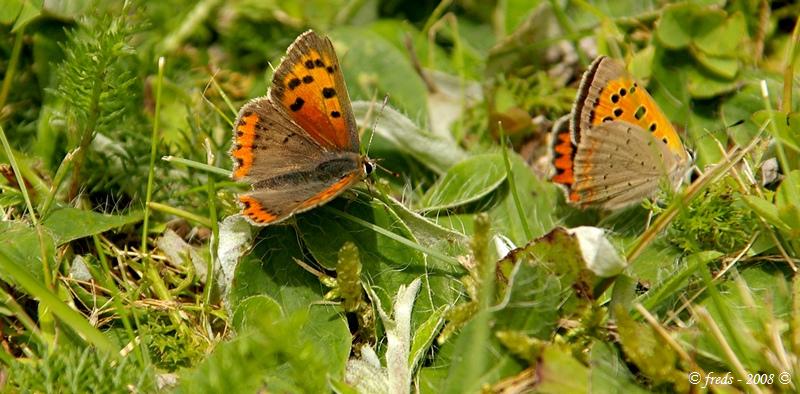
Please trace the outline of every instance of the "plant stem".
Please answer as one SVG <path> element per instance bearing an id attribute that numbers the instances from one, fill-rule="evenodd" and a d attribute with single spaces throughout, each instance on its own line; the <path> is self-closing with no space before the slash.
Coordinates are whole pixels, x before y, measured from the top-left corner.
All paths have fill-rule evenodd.
<path id="1" fill-rule="evenodd" d="M 80 173 L 90 144 L 92 140 L 99 116 L 100 108 L 100 96 L 102 92 L 102 86 L 105 80 L 105 67 L 102 67 L 95 79 L 92 91 L 89 109 L 89 117 L 82 133 L 73 170 L 73 176 L 68 199 L 73 200 L 77 195 L 80 184 Z"/>
<path id="2" fill-rule="evenodd" d="M 0 88 L 0 111 L 4 107 L 6 102 L 15 73 L 21 50 L 24 34 L 24 26 L 17 33 L 6 73 L 2 84 L 2 88 Z"/>

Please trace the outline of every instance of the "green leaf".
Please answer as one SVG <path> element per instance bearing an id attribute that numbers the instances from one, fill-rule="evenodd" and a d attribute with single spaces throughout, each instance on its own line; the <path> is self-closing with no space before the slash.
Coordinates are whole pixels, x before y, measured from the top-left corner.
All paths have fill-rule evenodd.
<path id="1" fill-rule="evenodd" d="M 736 12 L 727 17 L 723 22 L 715 25 L 712 29 L 703 31 L 702 34 L 697 34 L 693 39 L 694 43 L 698 49 L 709 56 L 714 56 L 731 57 L 739 55 L 740 46 L 747 33 L 747 28 L 744 15 L 740 12 Z M 706 19 L 712 19 L 707 23 L 712 23 L 720 18 L 715 11 L 714 16 Z"/>
<path id="2" fill-rule="evenodd" d="M 736 80 L 725 79 L 700 69 L 692 67 L 687 69 L 687 85 L 688 91 L 693 98 L 702 99 L 708 99 L 726 93 L 733 91 L 737 88 L 738 84 Z"/>
<path id="3" fill-rule="evenodd" d="M 778 215 L 782 222 L 786 223 L 791 230 L 788 236 L 793 239 L 800 235 L 800 170 L 794 170 L 787 174 L 776 192 L 775 205 L 777 207 Z"/>
<path id="4" fill-rule="evenodd" d="M 501 153 L 492 153 L 473 156 L 463 161 L 450 168 L 427 192 L 423 198 L 421 204 L 423 209 L 428 212 L 453 208 L 479 200 L 498 188 L 506 180 L 506 173 Z"/>
<path id="5" fill-rule="evenodd" d="M 276 301 L 287 315 L 299 309 L 307 309 L 309 303 L 322 300 L 323 294 L 327 291 L 312 274 L 305 271 L 294 262 L 293 258 L 303 259 L 303 253 L 300 248 L 297 236 L 291 228 L 283 226 L 271 226 L 261 231 L 260 235 L 253 242 L 254 248 L 250 253 L 242 257 L 234 273 L 229 298 L 229 305 L 238 305 L 247 298 L 257 295 L 267 295 Z M 273 247 L 280 244 L 279 248 Z"/>
<path id="6" fill-rule="evenodd" d="M 365 202 L 360 199 L 348 202 L 341 199 L 321 210 L 315 210 L 297 217 L 297 226 L 306 247 L 317 262 L 324 267 L 332 270 L 337 264 L 339 250 L 347 242 L 352 242 L 358 249 L 362 264 L 362 277 L 365 282 L 370 284 L 387 307 L 392 305 L 391 299 L 402 285 L 406 285 L 421 275 L 426 275 L 420 295 L 413 310 L 414 324 L 419 324 L 428 317 L 426 312 L 451 303 L 457 295 L 448 276 L 462 272 L 461 267 L 432 257 L 427 257 L 421 252 L 385 235 L 373 231 L 356 222 L 330 213 L 331 209 L 337 209 L 364 221 L 389 231 L 414 243 L 418 242 L 409 228 L 395 213 L 379 200 Z"/>
<path id="7" fill-rule="evenodd" d="M 573 394 L 592 392 L 589 385 L 590 381 L 591 371 L 571 355 L 572 351 L 565 346 L 556 344 L 556 345 L 547 346 L 542 353 L 541 360 L 537 365 L 537 377 L 539 380 L 536 387 L 537 391 L 545 393 L 568 393 Z"/>
<path id="8" fill-rule="evenodd" d="M 366 127 L 371 127 L 376 116 L 381 116 L 375 126 L 375 134 L 378 138 L 382 138 L 389 142 L 401 152 L 412 157 L 420 163 L 439 173 L 443 173 L 450 167 L 467 158 L 467 154 L 451 139 L 436 135 L 420 128 L 404 115 L 391 107 L 381 108 L 380 104 L 362 101 L 355 101 L 352 106 L 357 122 Z M 369 140 L 361 142 L 366 145 Z M 366 117 L 371 112 L 370 118 Z"/>
<path id="9" fill-rule="evenodd" d="M 414 332 L 409 354 L 410 358 L 409 365 L 412 370 L 419 364 L 424 356 L 429 352 L 435 338 L 440 331 L 445 321 L 443 316 L 448 306 L 443 306 L 430 313 L 428 318 L 418 326 L 415 332 Z"/>
<path id="10" fill-rule="evenodd" d="M 733 79 L 737 74 L 739 70 L 739 63 L 738 59 L 730 57 L 712 56 L 700 51 L 692 51 L 695 58 L 705 69 L 719 77 L 727 79 Z"/>
<path id="11" fill-rule="evenodd" d="M 43 2 L 28 0 L 7 0 L 0 9 L 5 10 L 0 12 L 0 23 L 6 24 L 15 23 L 11 31 L 16 32 L 24 27 L 35 18 L 41 14 Z"/>
<path id="12" fill-rule="evenodd" d="M 498 262 L 498 276 L 507 278 L 509 287 L 504 290 L 503 300 L 510 300 L 516 298 L 528 299 L 535 296 L 530 292 L 538 292 L 538 287 L 547 287 L 551 289 L 538 297 L 550 297 L 560 289 L 568 289 L 585 290 L 592 287 L 589 281 L 595 277 L 587 268 L 577 238 L 569 234 L 564 228 L 558 227 L 549 233 L 537 239 L 522 247 L 509 252 L 507 256 Z M 545 281 L 549 278 L 556 279 L 560 286 Z M 514 285 L 516 280 L 522 281 L 522 285 Z M 532 270 L 523 266 L 527 266 L 537 267 Z M 529 284 L 530 281 L 538 282 L 534 285 Z M 508 327 L 513 330 L 520 327 Z M 515 275 L 521 275 L 518 279 Z"/>
<path id="13" fill-rule="evenodd" d="M 142 220 L 142 212 L 138 211 L 122 216 L 109 215 L 68 207 L 52 210 L 44 219 L 42 223 L 44 227 L 48 229 L 52 235 L 58 246 L 73 240 L 97 234 L 126 225 L 138 222 Z"/>
<path id="14" fill-rule="evenodd" d="M 264 319 L 276 321 L 284 316 L 280 306 L 274 299 L 266 295 L 256 295 L 244 299 L 236 305 L 231 321 L 233 326 L 237 332 L 243 332 L 252 329 L 257 329 L 259 326 L 259 320 Z"/>
<path id="15" fill-rule="evenodd" d="M 678 294 L 682 293 L 681 289 L 685 288 L 689 277 L 694 274 L 700 269 L 705 269 L 708 264 L 723 256 L 723 253 L 716 251 L 705 251 L 691 255 L 687 257 L 687 264 L 681 266 L 679 270 L 668 275 L 665 280 L 656 287 L 647 292 L 642 298 L 641 302 L 645 308 L 649 310 L 661 305 L 663 301 Z"/>
<path id="16" fill-rule="evenodd" d="M 782 232 L 787 233 L 791 231 L 791 227 L 781 219 L 778 209 L 775 205 L 768 201 L 756 196 L 751 196 L 745 195 L 741 197 L 747 205 L 762 218 Z"/>
<path id="17" fill-rule="evenodd" d="M 538 237 L 550 231 L 557 223 L 556 211 L 562 191 L 553 184 L 536 176 L 525 161 L 517 154 L 510 154 L 511 168 L 525 219 L 521 218 L 511 193 L 506 193 L 503 198 L 490 212 L 493 228 L 510 239 L 517 245 L 523 245 L 530 241 L 526 235 L 522 220 L 526 220 L 532 237 Z"/>
<path id="18" fill-rule="evenodd" d="M 635 376 L 631 373 L 614 344 L 610 342 L 595 341 L 591 348 L 589 362 L 591 371 L 590 378 L 591 392 L 617 393 L 645 393 L 649 392 L 636 384 Z"/>
<path id="19" fill-rule="evenodd" d="M 389 195 L 383 194 L 376 196 L 393 211 L 406 225 L 413 234 L 415 239 L 419 241 L 421 245 L 441 251 L 452 256 L 464 255 L 468 253 L 466 248 L 468 240 L 466 235 L 454 230 L 444 227 L 421 215 L 411 210 L 401 203 Z"/>
<path id="20" fill-rule="evenodd" d="M 289 319 L 297 311 L 304 313 L 302 328 L 299 328 L 303 341 L 310 341 L 314 344 L 313 348 L 326 349 L 325 353 L 315 357 L 328 366 L 324 369 L 336 377 L 343 374 L 346 361 L 350 351 L 350 333 L 344 318 L 335 308 L 323 305 L 312 305 L 323 300 L 323 294 L 327 291 L 315 276 L 301 268 L 292 258 L 303 259 L 303 254 L 299 247 L 296 234 L 289 227 L 273 226 L 265 229 L 259 238 L 254 241 L 256 246 L 250 254 L 242 258 L 235 272 L 228 302 L 233 306 L 245 305 L 237 316 L 245 317 L 250 312 L 257 312 L 262 308 L 271 314 L 275 308 L 271 306 L 264 306 L 270 302 L 262 298 L 251 298 L 261 295 L 276 303 Z"/>
<path id="21" fill-rule="evenodd" d="M 692 39 L 692 29 L 691 27 L 694 22 L 697 7 L 688 3 L 672 5 L 665 7 L 656 27 L 655 35 L 664 46 L 670 49 L 679 49 L 687 47 L 690 43 Z"/>
<path id="22" fill-rule="evenodd" d="M 566 289 L 546 264 L 540 264 L 536 257 L 531 256 L 521 257 L 527 252 L 538 247 L 530 244 L 524 251 L 520 250 L 514 251 L 511 255 L 520 257 L 511 274 L 507 288 L 500 304 L 503 307 L 492 315 L 496 322 L 495 329 L 500 330 L 514 330 L 542 339 L 548 339 L 558 323 L 559 309 L 570 293 L 562 290 Z M 567 256 L 563 264 L 572 264 L 571 260 Z M 565 251 L 565 255 L 571 255 Z"/>
<path id="23" fill-rule="evenodd" d="M 786 146 L 800 153 L 800 113 L 794 113 L 788 114 L 785 112 L 773 110 L 762 110 L 753 114 L 752 121 L 758 125 L 764 125 L 768 120 L 772 122 L 767 129 L 773 136 Z"/>
<path id="24" fill-rule="evenodd" d="M 16 262 L 39 283 L 43 283 L 44 279 L 44 274 L 42 262 L 42 253 L 45 253 L 49 262 L 48 266 L 53 267 L 55 260 L 55 250 L 56 244 L 50 234 L 46 231 L 42 231 L 41 236 L 42 236 L 41 243 L 36 230 L 21 222 L 4 221 L 0 221 L 0 244 L 3 250 L 9 258 Z M 0 266 L 0 270 L 3 274 L 4 281 L 14 283 L 13 278 L 9 278 L 6 272 Z"/>

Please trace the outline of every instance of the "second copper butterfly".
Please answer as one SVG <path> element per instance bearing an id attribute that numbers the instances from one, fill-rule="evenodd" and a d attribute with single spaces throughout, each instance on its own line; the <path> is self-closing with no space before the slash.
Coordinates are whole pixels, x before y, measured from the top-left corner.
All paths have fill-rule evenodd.
<path id="1" fill-rule="evenodd" d="M 593 62 L 583 76 L 567 127 L 566 120 L 556 123 L 552 137 L 552 166 L 556 170 L 551 180 L 565 188 L 568 202 L 581 208 L 594 207 L 612 210 L 629 206 L 654 195 L 664 181 L 674 189 L 680 185 L 691 161 L 675 129 L 646 90 L 633 80 L 620 62 L 601 55 Z"/>
<path id="2" fill-rule="evenodd" d="M 373 171 L 374 163 L 368 158 L 360 154 L 359 136 L 342 72 L 331 41 L 309 30 L 296 39 L 275 71 L 267 96 L 253 99 L 241 108 L 234 126 L 234 139 L 230 154 L 234 162 L 232 179 L 250 182 L 252 190 L 239 196 L 243 215 L 254 224 L 263 226 L 281 221 L 295 214 L 326 203 L 354 184 L 367 177 Z"/>

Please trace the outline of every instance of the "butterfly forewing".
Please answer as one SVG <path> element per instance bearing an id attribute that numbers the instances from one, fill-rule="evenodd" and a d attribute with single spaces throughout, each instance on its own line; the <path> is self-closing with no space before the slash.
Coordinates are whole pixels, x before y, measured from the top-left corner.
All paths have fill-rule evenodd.
<path id="1" fill-rule="evenodd" d="M 250 101 L 242 107 L 238 115 L 234 131 L 234 140 L 230 154 L 234 160 L 233 179 L 240 180 L 258 180 L 299 170 L 322 157 L 322 148 L 282 111 L 278 110 L 274 104 L 265 96 Z"/>
<path id="2" fill-rule="evenodd" d="M 331 42 L 327 37 L 322 38 L 311 30 L 298 37 L 289 49 L 286 56 L 274 73 L 270 95 L 292 119 L 316 141 L 325 148 L 358 152 L 359 143 L 355 121 L 343 76 L 339 66 L 339 62 Z"/>
<path id="3" fill-rule="evenodd" d="M 678 155 L 687 160 L 686 154 L 677 132 L 647 91 L 633 79 L 620 62 L 603 56 L 594 61 L 584 75 L 574 107 L 571 122 L 574 142 L 579 143 L 583 132 L 588 129 L 604 122 L 623 121 L 636 125 L 652 133 L 655 138 L 664 142 Z"/>

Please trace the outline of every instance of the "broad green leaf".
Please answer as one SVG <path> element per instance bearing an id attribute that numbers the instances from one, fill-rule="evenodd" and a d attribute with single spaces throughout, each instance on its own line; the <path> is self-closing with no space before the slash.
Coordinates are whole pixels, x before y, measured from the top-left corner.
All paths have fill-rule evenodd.
<path id="1" fill-rule="evenodd" d="M 696 68 L 687 68 L 687 88 L 692 97 L 698 99 L 708 99 L 726 93 L 730 92 L 736 89 L 738 85 L 737 81 L 728 79 L 724 79 L 700 69 Z"/>
<path id="2" fill-rule="evenodd" d="M 539 264 L 536 257 L 529 256 L 523 257 L 524 253 L 518 249 L 511 254 L 520 258 L 516 262 L 504 294 L 497 307 L 501 309 L 493 313 L 493 319 L 497 320 L 493 326 L 498 330 L 513 330 L 542 339 L 548 339 L 558 324 L 559 310 L 563 305 L 564 301 L 570 294 L 555 275 L 545 264 Z M 565 266 L 573 263 L 567 256 L 564 261 Z M 531 244 L 529 249 L 537 248 Z"/>
<path id="3" fill-rule="evenodd" d="M 477 201 L 498 188 L 507 179 L 502 155 L 496 153 L 473 156 L 451 167 L 427 192 L 423 198 L 421 204 L 422 209 L 429 212 L 453 208 Z"/>
<path id="4" fill-rule="evenodd" d="M 381 109 L 381 104 L 362 101 L 357 101 L 352 104 L 357 123 L 371 127 L 376 116 L 380 117 L 375 125 L 375 135 L 389 142 L 401 152 L 410 156 L 425 166 L 438 173 L 443 173 L 448 169 L 468 156 L 451 138 L 447 138 L 433 134 L 420 128 L 404 115 L 390 107 Z M 361 143 L 368 144 L 368 140 Z M 371 116 L 366 118 L 370 112 Z"/>
<path id="5" fill-rule="evenodd" d="M 43 2 L 39 1 L 25 0 L 5 0 L 2 6 L 0 6 L 0 23 L 5 24 L 13 24 L 12 32 L 16 32 L 23 28 L 35 18 L 41 14 Z"/>
<path id="6" fill-rule="evenodd" d="M 590 381 L 591 371 L 571 355 L 572 351 L 563 345 L 554 344 L 545 348 L 541 356 L 541 360 L 537 365 L 537 376 L 539 380 L 536 385 L 537 391 L 545 393 L 566 393 L 573 394 L 593 392 L 590 388 Z"/>
<path id="7" fill-rule="evenodd" d="M 691 51 L 700 64 L 708 71 L 722 78 L 729 79 L 733 79 L 737 74 L 739 70 L 739 63 L 738 59 L 731 57 L 712 56 L 700 51 Z"/>
<path id="8" fill-rule="evenodd" d="M 513 18 L 518 20 L 516 28 L 505 37 L 497 42 L 489 52 L 484 73 L 488 78 L 495 78 L 498 74 L 512 73 L 520 67 L 532 65 L 539 67 L 545 66 L 546 52 L 548 47 L 545 43 L 551 42 L 563 35 L 553 12 L 551 5 L 545 1 L 533 8 L 527 0 L 524 5 L 528 15 L 518 14 Z M 519 7 L 512 2 L 506 2 L 506 8 L 510 11 Z"/>
<path id="9" fill-rule="evenodd" d="M 649 326 L 645 323 L 634 321 L 621 307 L 617 307 L 615 313 L 619 334 L 619 340 L 627 359 L 634 363 L 639 368 L 640 373 L 652 380 L 656 384 L 672 384 L 676 392 L 686 392 L 690 386 L 686 376 L 686 372 L 680 370 L 676 367 L 678 356 L 674 350 Z"/>
<path id="10" fill-rule="evenodd" d="M 84 237 L 102 233 L 109 230 L 141 221 L 143 216 L 142 212 L 138 211 L 123 216 L 109 215 L 68 207 L 52 210 L 43 220 L 42 225 L 49 230 L 57 244 L 60 245 Z"/>
<path id="11" fill-rule="evenodd" d="M 259 320 L 264 319 L 276 321 L 284 317 L 280 306 L 275 300 L 268 296 L 263 294 L 249 297 L 244 299 L 236 305 L 231 321 L 233 326 L 237 332 L 242 333 L 250 329 L 258 329 L 259 325 Z"/>
<path id="12" fill-rule="evenodd" d="M 654 46 L 650 45 L 635 53 L 631 59 L 628 68 L 631 74 L 639 81 L 648 81 L 652 75 L 652 65 L 655 54 L 655 50 Z"/>
<path id="13" fill-rule="evenodd" d="M 692 44 L 697 37 L 707 36 L 725 22 L 727 14 L 722 10 L 716 7 L 704 7 L 698 4 L 689 2 L 670 5 L 664 8 L 656 29 L 656 36 L 663 45 L 670 49 L 682 49 Z M 723 28 L 722 33 L 726 33 Z"/>
<path id="14" fill-rule="evenodd" d="M 591 287 L 594 276 L 587 268 L 576 237 L 569 234 L 564 228 L 558 227 L 552 231 L 522 247 L 509 252 L 507 256 L 498 262 L 498 276 L 501 282 L 500 288 L 503 295 L 504 302 L 516 298 L 524 299 L 531 298 L 543 287 L 549 287 L 549 291 L 537 297 L 546 297 L 556 292 L 560 289 L 574 289 L 578 291 L 585 291 Z M 556 279 L 560 285 L 546 282 L 548 278 Z M 533 269 L 524 268 L 525 265 L 537 267 Z M 503 280 L 507 281 L 507 286 L 502 285 Z M 523 282 L 520 284 L 514 284 L 518 280 Z M 509 329 L 519 329 L 519 327 L 509 327 Z M 528 301 L 519 301 L 523 304 Z"/>
<path id="15" fill-rule="evenodd" d="M 727 132 L 733 141 L 740 146 L 746 146 L 759 133 L 759 125 L 756 120 L 759 115 L 755 114 L 764 108 L 764 100 L 761 94 L 761 89 L 758 79 L 765 79 L 771 91 L 779 91 L 780 87 L 776 83 L 775 78 L 768 78 L 764 75 L 754 75 L 744 72 L 743 77 L 746 83 L 729 98 L 722 103 L 720 107 L 720 117 L 724 123 L 720 126 L 726 126 L 735 122 L 741 121 L 745 121 L 745 123 L 732 128 L 728 128 Z"/>
<path id="16" fill-rule="evenodd" d="M 336 210 L 388 231 L 413 243 L 419 244 L 410 229 L 388 206 L 377 200 L 366 202 L 359 199 L 349 202 L 340 199 L 320 210 L 314 210 L 297 218 L 297 226 L 306 247 L 317 262 L 324 267 L 331 269 L 336 266 L 339 251 L 345 242 L 352 242 L 358 249 L 362 264 L 362 280 L 372 286 L 386 308 L 391 308 L 392 299 L 401 285 L 406 285 L 422 275 L 426 277 L 413 311 L 412 328 L 427 319 L 429 311 L 451 303 L 456 296 L 449 276 L 461 272 L 461 267 L 434 257 L 428 257 L 419 250 L 368 228 L 352 219 L 333 214 Z"/>
<path id="17" fill-rule="evenodd" d="M 389 195 L 385 194 L 381 194 L 376 196 L 393 211 L 406 225 L 421 245 L 441 251 L 449 255 L 454 256 L 464 255 L 468 253 L 466 249 L 468 239 L 466 235 L 460 232 L 444 227 L 428 218 L 421 215 L 409 209 L 404 205 Z"/>
<path id="18" fill-rule="evenodd" d="M 241 258 L 235 271 L 229 297 L 229 303 L 234 310 L 245 298 L 256 295 L 267 295 L 274 299 L 283 309 L 285 313 L 289 314 L 298 309 L 306 309 L 310 302 L 321 300 L 323 295 L 327 291 L 312 274 L 305 271 L 294 262 L 293 258 L 304 259 L 296 233 L 286 226 L 272 226 L 264 229 L 253 242 L 254 247 L 251 252 Z"/>
<path id="19" fill-rule="evenodd" d="M 656 27 L 655 35 L 658 39 L 666 48 L 673 49 L 679 49 L 687 47 L 691 43 L 692 37 L 692 24 L 695 23 L 695 15 L 697 8 L 689 4 L 683 3 L 665 7 Z"/>
<path id="20" fill-rule="evenodd" d="M 740 45 L 748 32 L 744 15 L 740 11 L 729 16 L 722 22 L 713 27 L 713 29 L 705 31 L 693 37 L 693 42 L 700 51 L 710 56 L 717 56 L 730 57 L 739 55 Z M 720 17 L 713 17 L 709 19 L 715 20 Z"/>
<path id="21" fill-rule="evenodd" d="M 650 392 L 637 385 L 635 376 L 631 372 L 619 353 L 618 349 L 612 342 L 595 341 L 591 348 L 589 357 L 590 381 L 591 392 L 600 393 L 640 393 L 644 394 Z"/>
<path id="22" fill-rule="evenodd" d="M 536 176 L 527 164 L 519 155 L 508 152 L 517 192 L 523 213 L 521 217 L 518 211 L 512 193 L 505 193 L 499 203 L 489 211 L 492 222 L 492 228 L 509 238 L 517 245 L 523 245 L 530 241 L 526 235 L 522 221 L 526 220 L 532 237 L 539 237 L 550 231 L 561 218 L 557 218 L 556 211 L 562 191 L 553 184 Z"/>
<path id="23" fill-rule="evenodd" d="M 51 269 L 54 267 L 56 243 L 51 235 L 46 231 L 41 231 L 41 241 L 35 229 L 22 222 L 6 221 L 0 221 L 0 244 L 7 257 L 15 262 L 28 273 L 39 282 L 43 283 L 44 279 L 44 272 L 42 262 L 42 252 L 46 255 Z M 13 278 L 9 278 L 7 273 L 0 266 L 0 272 L 2 272 L 4 281 L 14 283 Z"/>
<path id="24" fill-rule="evenodd" d="M 297 311 L 307 314 L 304 318 L 301 330 L 303 339 L 314 343 L 314 348 L 324 348 L 328 350 L 317 359 L 325 362 L 328 370 L 335 376 L 343 374 L 345 365 L 350 349 L 350 334 L 344 317 L 333 307 L 313 304 L 322 300 L 326 290 L 315 276 L 301 268 L 292 258 L 304 259 L 303 254 L 299 247 L 297 235 L 287 226 L 273 226 L 265 229 L 256 240 L 254 250 L 241 260 L 235 272 L 229 298 L 230 307 L 235 310 L 253 296 L 264 295 L 275 301 L 288 318 Z"/>

